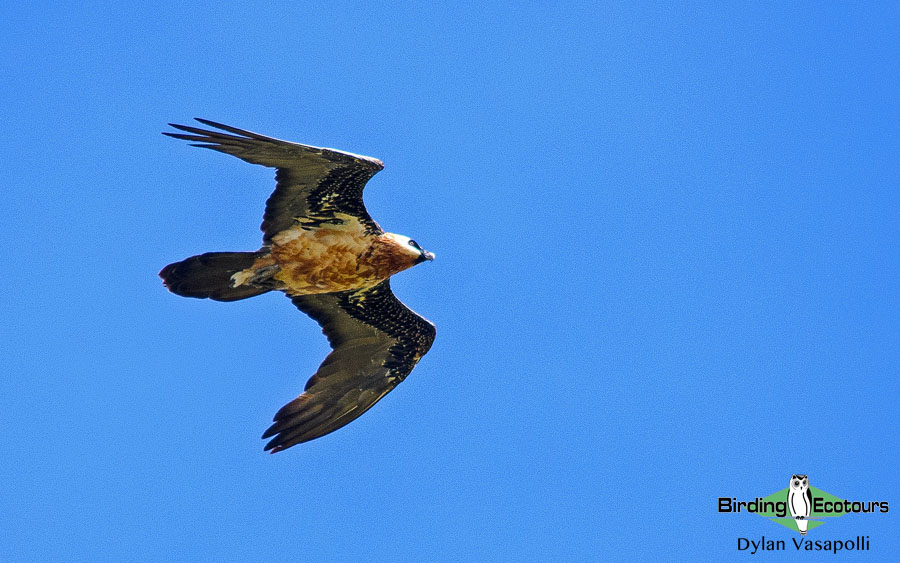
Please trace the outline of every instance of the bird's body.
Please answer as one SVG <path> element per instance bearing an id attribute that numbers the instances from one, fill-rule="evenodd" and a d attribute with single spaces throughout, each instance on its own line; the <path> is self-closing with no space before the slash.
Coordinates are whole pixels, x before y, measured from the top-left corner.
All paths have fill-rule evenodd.
<path id="1" fill-rule="evenodd" d="M 268 250 L 259 256 L 250 267 L 234 274 L 231 279 L 233 288 L 258 282 L 260 272 L 271 272 L 272 287 L 291 295 L 317 294 L 360 289 L 371 287 L 416 264 L 419 254 L 412 254 L 391 234 L 372 236 L 361 232 L 358 221 L 348 217 L 343 225 L 308 230 L 301 227 L 295 227 L 274 236 Z"/>
<path id="2" fill-rule="evenodd" d="M 296 306 L 319 323 L 334 349 L 306 385 L 305 392 L 280 410 L 264 438 L 275 436 L 265 448 L 273 453 L 329 433 L 355 419 L 404 379 L 430 347 L 435 334 L 433 325 L 404 306 L 390 291 L 389 277 L 433 257 L 410 238 L 383 231 L 367 213 L 362 202 L 362 190 L 367 181 L 384 166 L 379 160 L 339 151 L 286 142 L 201 119 L 197 121 L 234 135 L 179 125 L 172 126 L 188 133 L 165 133 L 240 158 L 248 162 L 276 168 L 277 188 L 267 202 L 262 226 L 263 246 L 256 252 L 217 252 L 202 254 L 167 266 L 159 273 L 169 290 L 179 295 L 225 301 L 242 299 L 275 290 L 285 292 Z"/>

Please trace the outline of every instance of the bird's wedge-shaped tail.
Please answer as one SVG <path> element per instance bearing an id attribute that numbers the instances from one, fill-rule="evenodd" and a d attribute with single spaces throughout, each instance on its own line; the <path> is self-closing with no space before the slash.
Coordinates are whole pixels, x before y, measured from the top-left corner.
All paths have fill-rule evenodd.
<path id="1" fill-rule="evenodd" d="M 257 252 L 209 252 L 167 265 L 159 274 L 168 290 L 178 295 L 197 298 L 208 298 L 219 301 L 236 301 L 268 292 L 272 289 L 261 284 L 235 284 L 234 276 L 244 270 L 250 269 L 262 254 Z"/>

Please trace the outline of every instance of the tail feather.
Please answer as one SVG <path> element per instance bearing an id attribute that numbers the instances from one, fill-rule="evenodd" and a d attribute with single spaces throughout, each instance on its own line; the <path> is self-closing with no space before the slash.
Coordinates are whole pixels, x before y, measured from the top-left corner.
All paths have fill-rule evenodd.
<path id="1" fill-rule="evenodd" d="M 239 271 L 250 268 L 261 255 L 257 252 L 211 252 L 192 257 L 169 265 L 162 269 L 159 274 L 164 284 L 171 292 L 185 297 L 208 298 L 219 301 L 233 301 L 247 298 L 266 293 L 269 288 L 252 285 L 243 285 L 232 287 L 232 276 Z"/>

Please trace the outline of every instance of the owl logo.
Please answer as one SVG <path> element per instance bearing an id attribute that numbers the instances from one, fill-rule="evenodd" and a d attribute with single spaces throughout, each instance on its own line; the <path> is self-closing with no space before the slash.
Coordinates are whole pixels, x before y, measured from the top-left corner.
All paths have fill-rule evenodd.
<path id="1" fill-rule="evenodd" d="M 808 475 L 795 475 L 791 477 L 787 499 L 791 515 L 795 519 L 797 527 L 801 535 L 807 535 L 808 527 L 808 519 L 811 513 L 812 503 L 812 496 L 809 488 Z"/>

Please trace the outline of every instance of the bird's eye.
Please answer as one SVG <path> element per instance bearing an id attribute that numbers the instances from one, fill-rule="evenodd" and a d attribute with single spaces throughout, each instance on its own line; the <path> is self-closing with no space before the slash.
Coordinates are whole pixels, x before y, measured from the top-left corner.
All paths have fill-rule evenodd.
<path id="1" fill-rule="evenodd" d="M 413 247 L 419 249 L 420 247 L 418 243 L 414 240 L 409 240 L 409 242 L 408 244 Z"/>

